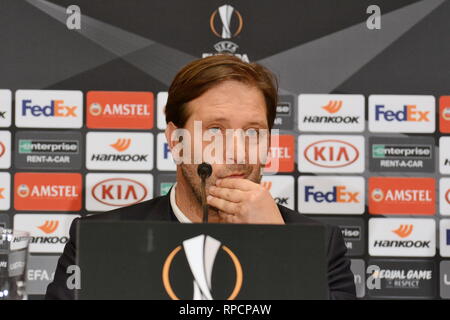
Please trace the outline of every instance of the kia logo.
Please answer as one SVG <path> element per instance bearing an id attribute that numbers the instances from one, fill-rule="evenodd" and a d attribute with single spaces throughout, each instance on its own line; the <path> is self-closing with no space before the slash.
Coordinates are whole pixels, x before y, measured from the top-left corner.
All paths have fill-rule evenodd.
<path id="1" fill-rule="evenodd" d="M 112 178 L 97 182 L 92 189 L 92 196 L 98 201 L 103 204 L 111 206 L 117 206 L 117 207 L 130 205 L 138 203 L 145 199 L 148 193 L 147 188 L 141 183 L 135 180 L 124 178 Z"/>
<path id="2" fill-rule="evenodd" d="M 339 168 L 351 165 L 353 163 L 359 158 L 359 151 L 355 146 L 347 142 L 339 140 L 321 140 L 311 144 L 304 150 L 304 156 L 308 162 L 320 167 L 329 168 Z"/>
<path id="3" fill-rule="evenodd" d="M 1 142 L 0 143 L 0 156 L 1 158 L 4 154 L 6 150 L 6 149 L 5 145 Z"/>

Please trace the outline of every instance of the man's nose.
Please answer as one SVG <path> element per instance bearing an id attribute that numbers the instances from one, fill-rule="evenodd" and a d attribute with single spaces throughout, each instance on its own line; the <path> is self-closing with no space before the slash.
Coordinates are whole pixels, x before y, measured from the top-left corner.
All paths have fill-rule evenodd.
<path id="1" fill-rule="evenodd" d="M 226 138 L 226 146 L 225 150 L 226 154 L 225 157 L 228 163 L 234 163 L 241 164 L 245 163 L 246 157 L 246 149 L 245 136 L 242 130 L 234 130 L 228 134 Z"/>

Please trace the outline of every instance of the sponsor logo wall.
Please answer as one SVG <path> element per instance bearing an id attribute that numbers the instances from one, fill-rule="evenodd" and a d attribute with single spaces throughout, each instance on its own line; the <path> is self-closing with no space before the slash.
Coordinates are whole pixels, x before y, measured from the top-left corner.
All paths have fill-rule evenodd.
<path id="1" fill-rule="evenodd" d="M 331 94 L 300 90 L 280 90 L 274 128 L 279 129 L 277 142 L 271 145 L 268 164 L 261 182 L 277 203 L 328 224 L 338 227 L 352 263 L 358 299 L 390 298 L 450 299 L 450 96 L 448 91 L 433 95 L 428 92 L 412 94 L 390 94 L 377 91 L 355 92 L 340 89 Z M 168 96 L 167 78 L 156 86 L 133 82 L 126 90 L 115 82 L 99 83 L 94 87 L 85 87 L 79 79 L 67 86 L 54 86 L 71 90 L 53 90 L 51 86 L 0 89 L 0 227 L 12 227 L 29 231 L 33 237 L 27 274 L 30 295 L 42 295 L 53 277 L 57 259 L 69 237 L 69 228 L 75 217 L 97 214 L 167 194 L 176 180 L 176 168 L 164 134 L 166 126 L 164 110 Z M 203 19 L 208 40 L 194 49 L 196 57 L 228 53 L 252 62 L 254 56 L 248 33 L 249 13 L 238 5 L 221 4 L 210 9 Z M 169 74 L 163 67 L 177 56 L 156 62 L 148 73 Z M 259 51 L 262 42 L 256 42 Z"/>
<path id="2" fill-rule="evenodd" d="M 276 127 L 283 129 L 276 143 L 271 146 L 269 159 L 277 159 L 277 166 L 267 165 L 261 184 L 268 189 L 277 203 L 339 228 L 352 264 L 359 298 L 397 297 L 448 297 L 447 280 L 450 271 L 440 270 L 441 288 L 439 292 L 435 257 L 450 258 L 450 224 L 447 218 L 436 223 L 434 217 L 450 215 L 450 153 L 450 137 L 442 136 L 436 145 L 436 137 L 424 134 L 434 132 L 434 122 L 433 97 L 369 96 L 367 109 L 363 95 L 301 94 L 295 99 L 287 95 L 280 97 Z M 0 130 L 0 204 L 2 226 L 11 226 L 31 232 L 33 239 L 30 250 L 33 267 L 28 275 L 33 294 L 42 294 L 54 271 L 53 263 L 68 240 L 70 225 L 74 218 L 88 214 L 96 214 L 150 199 L 167 193 L 175 182 L 175 165 L 164 134 L 165 120 L 163 111 L 168 92 L 102 92 L 90 91 L 85 94 L 86 105 L 83 109 L 83 93 L 76 91 L 40 90 L 17 90 L 16 95 L 15 131 Z M 366 286 L 370 276 L 366 270 L 370 263 L 378 263 L 381 288 L 378 292 Z M 13 93 L 8 90 L 0 90 L 0 99 L 6 106 Z M 397 136 L 401 130 L 420 133 L 420 137 Z M 423 265 L 428 275 L 407 276 Z M 439 127 L 444 134 L 446 117 L 441 114 Z M 442 97 L 439 108 L 443 113 L 447 102 L 446 97 Z M 388 134 L 378 134 L 379 125 L 385 127 Z M 408 121 L 425 122 L 421 125 L 407 125 Z M 424 260 L 414 261 L 411 266 L 406 262 L 419 257 Z M 292 121 L 297 114 L 297 129 Z M 367 110 L 369 117 L 367 127 L 365 117 Z M 448 266 L 444 260 L 439 266 Z"/>

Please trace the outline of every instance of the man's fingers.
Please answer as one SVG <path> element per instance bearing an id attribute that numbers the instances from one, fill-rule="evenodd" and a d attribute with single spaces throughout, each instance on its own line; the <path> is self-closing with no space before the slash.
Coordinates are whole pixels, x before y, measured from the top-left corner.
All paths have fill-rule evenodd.
<path id="1" fill-rule="evenodd" d="M 235 223 L 236 216 L 232 214 L 227 213 L 219 210 L 219 215 L 221 224 L 222 223 L 231 223 L 229 224 Z"/>
<path id="2" fill-rule="evenodd" d="M 245 195 L 243 191 L 237 189 L 233 189 L 218 187 L 212 186 L 209 188 L 209 192 L 212 196 L 226 200 L 236 203 L 240 202 L 244 200 L 245 200 Z"/>
<path id="3" fill-rule="evenodd" d="M 238 189 L 242 191 L 248 191 L 252 190 L 259 185 L 247 179 L 235 178 L 226 178 L 222 179 L 218 179 L 216 182 L 216 186 L 232 189 Z"/>
<path id="4" fill-rule="evenodd" d="M 239 212 L 239 208 L 240 208 L 239 204 L 210 195 L 208 195 L 207 200 L 208 205 L 210 205 L 220 210 L 220 211 L 224 211 L 231 214 L 238 214 Z"/>

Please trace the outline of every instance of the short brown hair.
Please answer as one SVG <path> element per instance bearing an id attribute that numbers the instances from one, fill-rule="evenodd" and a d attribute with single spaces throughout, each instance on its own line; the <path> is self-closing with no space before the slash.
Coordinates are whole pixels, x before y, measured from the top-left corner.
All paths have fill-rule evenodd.
<path id="1" fill-rule="evenodd" d="M 187 103 L 199 97 L 205 92 L 221 82 L 227 80 L 236 80 L 254 86 L 260 90 L 265 99 L 268 127 L 272 128 L 275 119 L 278 96 L 277 95 L 277 81 L 274 75 L 263 66 L 256 63 L 247 63 L 234 56 L 222 54 L 196 60 L 190 63 L 178 72 L 171 85 L 168 92 L 168 100 L 165 108 L 166 122 L 173 122 L 177 127 L 183 128 L 188 119 L 190 114 L 186 107 Z"/>

